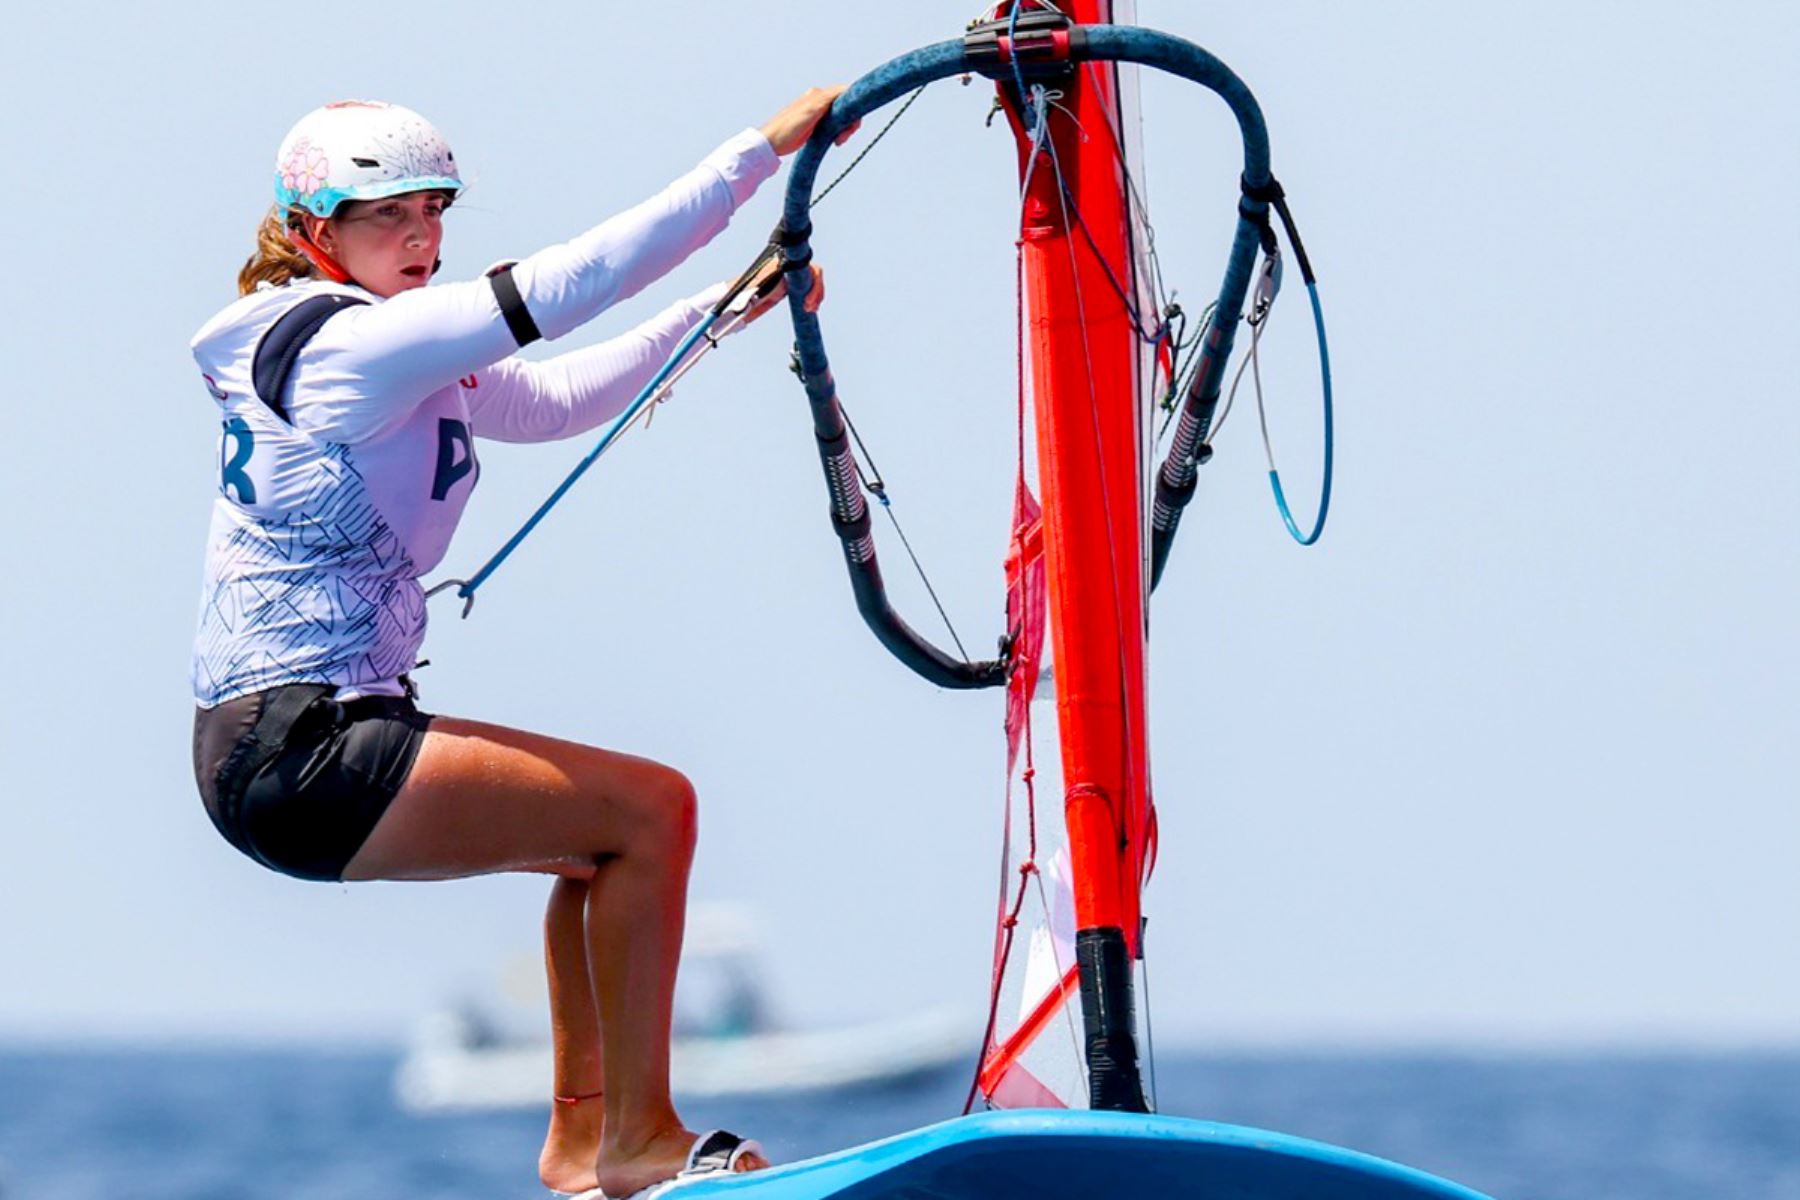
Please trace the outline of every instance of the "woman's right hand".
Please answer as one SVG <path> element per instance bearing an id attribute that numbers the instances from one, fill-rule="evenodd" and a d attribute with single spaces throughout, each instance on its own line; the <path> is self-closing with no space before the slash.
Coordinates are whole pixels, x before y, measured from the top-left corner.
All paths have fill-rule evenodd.
<path id="1" fill-rule="evenodd" d="M 756 321 L 774 308 L 787 294 L 782 262 L 777 255 L 764 265 L 746 290 L 752 297 L 739 324 L 746 326 Z M 816 262 L 810 265 L 811 283 L 805 297 L 804 307 L 807 312 L 817 312 L 824 298 L 825 292 L 823 270 Z"/>
<path id="2" fill-rule="evenodd" d="M 819 122 L 829 110 L 832 104 L 846 89 L 846 84 L 824 88 L 812 87 L 781 110 L 761 127 L 761 131 L 779 156 L 791 154 L 806 142 Z M 836 138 L 836 144 L 843 144 L 856 130 L 861 122 L 855 122 Z"/>

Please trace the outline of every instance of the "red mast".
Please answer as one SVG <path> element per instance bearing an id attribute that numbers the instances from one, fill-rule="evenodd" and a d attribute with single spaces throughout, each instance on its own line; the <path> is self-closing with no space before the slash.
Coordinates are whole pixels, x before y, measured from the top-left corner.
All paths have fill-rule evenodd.
<path id="1" fill-rule="evenodd" d="M 999 84 L 1019 145 L 1022 186 L 1021 265 L 1038 459 L 1066 820 L 1072 861 L 1090 1099 L 1095 1108 L 1145 1108 L 1138 1072 L 1132 999 L 1132 964 L 1140 948 L 1140 896 L 1154 831 L 1148 772 L 1146 705 L 1146 539 L 1143 507 L 1144 435 L 1139 374 L 1146 360 L 1137 315 L 1137 271 L 1124 151 L 1120 81 L 1113 63 L 1077 66 L 1058 79 Z M 1113 21 L 1113 0 L 1063 0 L 1060 11 L 1080 25 Z M 1020 18 L 1043 9 L 1035 0 L 1021 0 Z"/>

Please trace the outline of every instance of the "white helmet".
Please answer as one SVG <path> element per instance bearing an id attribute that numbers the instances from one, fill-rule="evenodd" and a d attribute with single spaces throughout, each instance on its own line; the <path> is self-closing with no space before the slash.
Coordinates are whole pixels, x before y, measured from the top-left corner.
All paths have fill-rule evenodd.
<path id="1" fill-rule="evenodd" d="M 397 105 L 371 101 L 348 100 L 331 103 L 304 116 L 283 139 L 275 170 L 275 200 L 283 213 L 297 206 L 319 217 L 330 217 L 345 200 L 368 200 L 421 190 L 444 190 L 455 196 L 463 187 L 451 150 L 438 130 L 416 112 Z"/>

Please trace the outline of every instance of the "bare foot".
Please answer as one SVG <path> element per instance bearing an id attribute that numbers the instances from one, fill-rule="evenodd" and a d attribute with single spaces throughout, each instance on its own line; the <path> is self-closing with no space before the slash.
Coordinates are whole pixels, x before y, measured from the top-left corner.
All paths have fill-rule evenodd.
<path id="1" fill-rule="evenodd" d="M 546 1187 L 554 1191 L 576 1193 L 597 1187 L 596 1165 L 602 1137 L 604 1105 L 598 1096 L 571 1104 L 553 1103 L 548 1133 L 539 1159 L 540 1179 Z"/>
<path id="2" fill-rule="evenodd" d="M 598 1162 L 598 1184 L 608 1196 L 622 1197 L 673 1177 L 682 1170 L 698 1135 L 679 1126 L 672 1126 L 656 1134 L 646 1143 L 633 1147 L 609 1143 L 603 1139 Z M 734 1169 L 739 1172 L 766 1169 L 770 1164 L 761 1154 L 747 1153 L 740 1158 Z"/>

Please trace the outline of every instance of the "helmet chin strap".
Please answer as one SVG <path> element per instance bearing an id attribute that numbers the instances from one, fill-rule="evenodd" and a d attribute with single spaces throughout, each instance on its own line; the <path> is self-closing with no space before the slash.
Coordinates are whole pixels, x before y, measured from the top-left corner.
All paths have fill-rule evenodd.
<path id="1" fill-rule="evenodd" d="M 307 235 L 303 224 L 288 226 L 286 232 L 291 242 L 307 257 L 310 262 L 332 281 L 341 284 L 355 284 L 356 282 L 344 268 L 330 255 Z"/>

